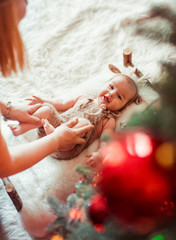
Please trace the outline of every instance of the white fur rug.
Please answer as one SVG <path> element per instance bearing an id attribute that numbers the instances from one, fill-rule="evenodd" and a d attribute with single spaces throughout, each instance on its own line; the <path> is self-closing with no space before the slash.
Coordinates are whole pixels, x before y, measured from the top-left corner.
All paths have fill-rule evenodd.
<path id="1" fill-rule="evenodd" d="M 123 49 L 130 48 L 133 52 L 133 62 L 148 78 L 152 83 L 160 80 L 161 70 L 160 61 L 165 60 L 174 61 L 176 58 L 176 51 L 173 47 L 163 43 L 156 37 L 156 41 L 152 41 L 141 36 L 135 35 L 134 27 L 124 27 L 124 23 L 147 16 L 147 12 L 152 4 L 156 3 L 160 4 L 166 1 L 139 0 L 141 1 L 129 0 L 112 0 L 108 1 L 98 0 L 74 0 L 70 1 L 52 0 L 29 0 L 28 11 L 26 18 L 20 24 L 20 28 L 27 50 L 29 62 L 29 67 L 22 73 L 14 75 L 7 79 L 0 77 L 0 92 L 1 100 L 6 102 L 10 100 L 14 103 L 23 102 L 25 98 L 35 95 L 43 97 L 50 97 L 59 96 L 65 98 L 82 94 L 89 94 L 94 97 L 102 85 L 107 80 L 114 75 L 108 69 L 108 64 L 111 63 L 119 67 L 125 73 L 129 73 L 123 66 Z M 14 176 L 11 179 L 23 201 L 24 206 L 21 212 L 22 221 L 26 229 L 32 234 L 38 236 L 44 235 L 44 228 L 54 217 L 46 201 L 46 196 L 54 196 L 64 201 L 69 194 L 73 192 L 75 183 L 80 177 L 74 172 L 74 167 L 79 164 L 84 162 L 86 153 L 97 149 L 98 141 L 96 141 L 78 157 L 69 161 L 58 161 L 53 159 L 49 156 L 39 163 L 30 169 Z M 23 229 L 21 225 L 19 216 L 11 204 L 1 186 L 1 200 L 0 217 L 2 229 L 7 233 L 1 239 L 20 240 L 36 239 L 29 236 Z M 144 100 L 143 106 L 132 106 L 127 109 L 117 123 L 117 127 L 129 117 L 129 113 L 141 109 L 156 99 L 157 95 L 140 80 L 140 93 Z M 6 139 L 9 146 L 33 140 L 36 138 L 36 132 L 32 131 L 22 136 L 14 137 L 5 122 L 1 121 L 3 134 Z M 164 22 L 155 20 L 153 23 L 157 27 L 164 28 Z M 171 0 L 166 2 L 172 6 L 175 1 Z M 16 221 L 12 221 L 15 217 Z"/>

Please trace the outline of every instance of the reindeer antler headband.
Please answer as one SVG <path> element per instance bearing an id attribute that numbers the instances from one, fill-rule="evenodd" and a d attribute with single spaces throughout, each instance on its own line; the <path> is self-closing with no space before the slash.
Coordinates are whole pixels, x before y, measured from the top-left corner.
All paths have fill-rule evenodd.
<path id="1" fill-rule="evenodd" d="M 132 69 L 129 75 L 130 77 L 134 74 L 138 76 L 137 77 L 141 78 L 143 75 L 139 70 L 137 67 L 136 68 L 132 62 L 132 51 L 129 49 L 125 49 L 123 52 L 123 62 L 125 67 L 132 67 Z M 138 92 L 137 92 L 133 99 L 132 99 L 124 106 L 122 110 L 127 107 L 130 103 L 135 102 L 136 104 L 140 104 L 142 100 L 143 99 L 139 96 Z M 122 74 L 122 72 L 115 66 L 111 64 L 109 64 L 109 68 L 113 73 L 118 74 Z"/>
<path id="2" fill-rule="evenodd" d="M 132 51 L 129 49 L 125 49 L 123 52 L 123 63 L 125 67 L 131 67 L 132 69 L 131 74 L 130 72 L 130 77 L 133 73 L 134 74 L 138 77 L 141 78 L 143 75 L 141 71 L 132 63 Z M 122 72 L 115 66 L 111 64 L 109 64 L 109 69 L 113 72 L 117 74 Z"/>

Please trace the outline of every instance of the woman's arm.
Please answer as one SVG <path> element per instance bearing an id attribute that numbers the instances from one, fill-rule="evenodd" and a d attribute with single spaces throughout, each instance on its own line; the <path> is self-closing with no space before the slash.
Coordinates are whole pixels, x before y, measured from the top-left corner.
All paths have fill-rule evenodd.
<path id="1" fill-rule="evenodd" d="M 10 120 L 16 120 L 20 122 L 27 122 L 32 124 L 36 124 L 40 123 L 41 120 L 38 118 L 32 115 L 32 114 L 42 106 L 41 104 L 38 104 L 31 106 L 23 104 L 19 105 L 15 105 L 11 104 L 7 107 L 7 104 L 4 103 L 0 101 L 0 109 L 3 116 Z"/>
<path id="2" fill-rule="evenodd" d="M 48 155 L 57 150 L 67 150 L 73 148 L 77 144 L 82 144 L 85 140 L 79 136 L 81 136 L 94 127 L 92 125 L 88 125 L 83 127 L 77 128 L 73 128 L 79 121 L 75 120 L 66 124 L 63 124 L 57 128 L 56 128 L 54 132 L 42 138 L 32 142 L 8 148 L 5 141 L 0 131 L 0 178 L 6 177 L 20 172 L 29 168 L 41 160 Z"/>

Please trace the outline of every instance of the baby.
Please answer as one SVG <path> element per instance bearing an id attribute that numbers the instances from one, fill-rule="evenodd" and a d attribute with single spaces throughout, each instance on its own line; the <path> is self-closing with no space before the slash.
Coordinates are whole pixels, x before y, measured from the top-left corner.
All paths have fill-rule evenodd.
<path id="1" fill-rule="evenodd" d="M 77 144 L 74 148 L 67 151 L 58 151 L 51 155 L 55 158 L 64 160 L 71 159 L 77 156 L 88 146 L 96 139 L 100 137 L 103 132 L 107 131 L 111 131 L 115 130 L 116 123 L 116 119 L 122 111 L 124 109 L 130 104 L 134 102 L 139 105 L 140 99 L 135 82 L 128 76 L 120 73 L 118 73 L 111 79 L 110 79 L 100 91 L 98 95 L 95 99 L 90 98 L 86 96 L 80 96 L 77 98 L 64 103 L 60 99 L 52 100 L 46 100 L 35 96 L 34 97 L 26 100 L 30 100 L 30 104 L 42 103 L 42 107 L 37 110 L 34 115 L 42 119 L 40 126 L 26 123 L 21 123 L 18 125 L 11 124 L 9 125 L 14 135 L 19 135 L 37 127 L 40 127 L 38 132 L 40 137 L 46 134 L 50 134 L 56 127 L 63 123 L 68 121 L 73 118 L 77 117 L 79 120 L 78 124 L 81 126 L 88 122 L 95 127 L 88 132 L 82 137 L 86 140 L 84 144 Z M 93 166 L 96 160 L 99 156 L 99 152 L 92 154 L 88 156 L 89 158 L 87 162 L 88 165 Z M 58 111 L 65 111 L 62 113 L 58 113 Z"/>

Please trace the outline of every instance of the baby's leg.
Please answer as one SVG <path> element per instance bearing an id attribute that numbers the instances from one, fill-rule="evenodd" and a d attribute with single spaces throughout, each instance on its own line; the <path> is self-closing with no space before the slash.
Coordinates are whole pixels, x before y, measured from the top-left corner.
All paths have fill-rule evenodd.
<path id="1" fill-rule="evenodd" d="M 28 131 L 41 126 L 43 125 L 42 122 L 38 124 L 22 123 L 17 124 L 19 125 L 15 124 L 9 124 L 9 126 L 11 129 L 14 135 L 17 136 L 23 134 Z M 49 106 L 43 106 L 37 110 L 33 115 L 41 119 L 45 118 L 45 119 L 49 118 L 49 116 L 51 111 Z"/>
<path id="2" fill-rule="evenodd" d="M 38 128 L 38 134 L 40 138 L 46 135 L 47 134 L 49 134 L 53 132 L 54 130 L 54 128 L 58 127 L 61 123 L 62 121 L 60 115 L 57 111 L 54 106 L 48 103 L 44 103 L 43 106 L 48 106 L 50 109 L 50 113 L 48 119 L 47 117 L 48 122 L 46 121 L 45 122 L 42 126 Z M 46 116 L 45 119 L 46 120 Z"/>

